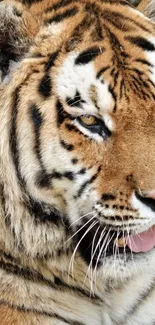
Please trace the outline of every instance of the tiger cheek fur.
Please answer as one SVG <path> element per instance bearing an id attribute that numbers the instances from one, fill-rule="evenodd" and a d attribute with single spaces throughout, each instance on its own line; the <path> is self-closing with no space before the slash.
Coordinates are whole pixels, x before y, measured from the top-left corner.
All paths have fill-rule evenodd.
<path id="1" fill-rule="evenodd" d="M 0 324 L 85 325 L 153 325 L 155 321 L 155 314 L 153 306 L 155 299 L 154 281 L 155 261 L 154 235 L 155 223 L 155 160 L 154 156 L 155 140 L 155 58 L 155 43 L 154 6 L 153 1 L 131 1 L 140 11 L 136 10 L 126 2 L 117 0 L 107 1 L 70 0 L 18 1 L 5 0 L 0 2 L 0 190 Z"/>

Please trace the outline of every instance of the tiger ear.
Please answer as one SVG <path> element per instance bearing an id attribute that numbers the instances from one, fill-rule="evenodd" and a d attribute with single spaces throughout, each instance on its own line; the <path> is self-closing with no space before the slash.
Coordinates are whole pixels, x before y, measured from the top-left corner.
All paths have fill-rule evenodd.
<path id="1" fill-rule="evenodd" d="M 0 75 L 2 79 L 8 75 L 10 67 L 12 64 L 12 62 L 18 62 L 28 50 L 32 42 L 37 31 L 37 24 L 35 20 L 24 6 L 16 1 L 4 1 L 0 3 Z"/>
<path id="2" fill-rule="evenodd" d="M 138 4 L 137 7 L 137 9 L 143 13 L 145 15 L 153 21 L 155 21 L 155 0 L 140 0 L 142 1 L 137 0 Z M 132 0 L 135 1 L 136 1 L 136 0 Z"/>

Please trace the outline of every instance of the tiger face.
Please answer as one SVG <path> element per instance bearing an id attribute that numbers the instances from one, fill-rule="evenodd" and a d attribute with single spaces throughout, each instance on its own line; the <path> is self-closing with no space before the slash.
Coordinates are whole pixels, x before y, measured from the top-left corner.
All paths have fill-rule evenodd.
<path id="1" fill-rule="evenodd" d="M 113 3 L 93 1 L 54 3 L 49 6 L 45 0 L 40 13 L 37 4 L 32 5 L 29 11 L 29 24 L 35 24 L 36 31 L 32 38 L 25 55 L 25 49 L 18 63 L 7 65 L 7 77 L 2 75 L 0 112 L 1 122 L 0 130 L 1 170 L 2 195 L 8 199 L 2 204 L 6 212 L 5 229 L 13 229 L 13 240 L 10 233 L 6 246 L 13 245 L 19 251 L 21 246 L 25 253 L 33 256 L 51 254 L 62 249 L 71 249 L 75 255 L 76 251 L 88 266 L 110 277 L 126 276 L 155 262 L 155 173 L 155 160 L 154 156 L 155 142 L 155 30 L 154 23 L 126 3 L 114 1 Z M 5 13 L 14 5 L 4 1 L 0 6 Z M 19 15 L 16 11 L 12 12 L 21 23 L 23 6 Z M 16 34 L 20 40 L 23 36 L 20 27 Z"/>

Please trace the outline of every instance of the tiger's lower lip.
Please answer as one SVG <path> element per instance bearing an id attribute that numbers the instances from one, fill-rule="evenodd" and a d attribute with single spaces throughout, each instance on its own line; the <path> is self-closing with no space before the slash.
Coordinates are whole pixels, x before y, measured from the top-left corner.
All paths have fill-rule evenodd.
<path id="1" fill-rule="evenodd" d="M 122 237 L 120 238 L 116 241 L 116 245 L 119 247 L 123 247 L 125 248 L 126 246 L 130 248 L 131 251 L 135 253 L 146 252 L 150 251 L 154 248 L 155 244 L 155 226 L 152 226 L 147 230 L 138 234 L 134 234 L 126 237 Z"/>

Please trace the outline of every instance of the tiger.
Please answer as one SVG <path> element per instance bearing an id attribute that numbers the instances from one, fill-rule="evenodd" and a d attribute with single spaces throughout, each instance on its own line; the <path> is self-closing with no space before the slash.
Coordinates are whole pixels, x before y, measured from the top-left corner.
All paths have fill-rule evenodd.
<path id="1" fill-rule="evenodd" d="M 118 0 L 5 0 L 0 2 L 0 325 L 155 325 L 155 180 L 155 50 L 155 0 L 128 1 Z"/>

